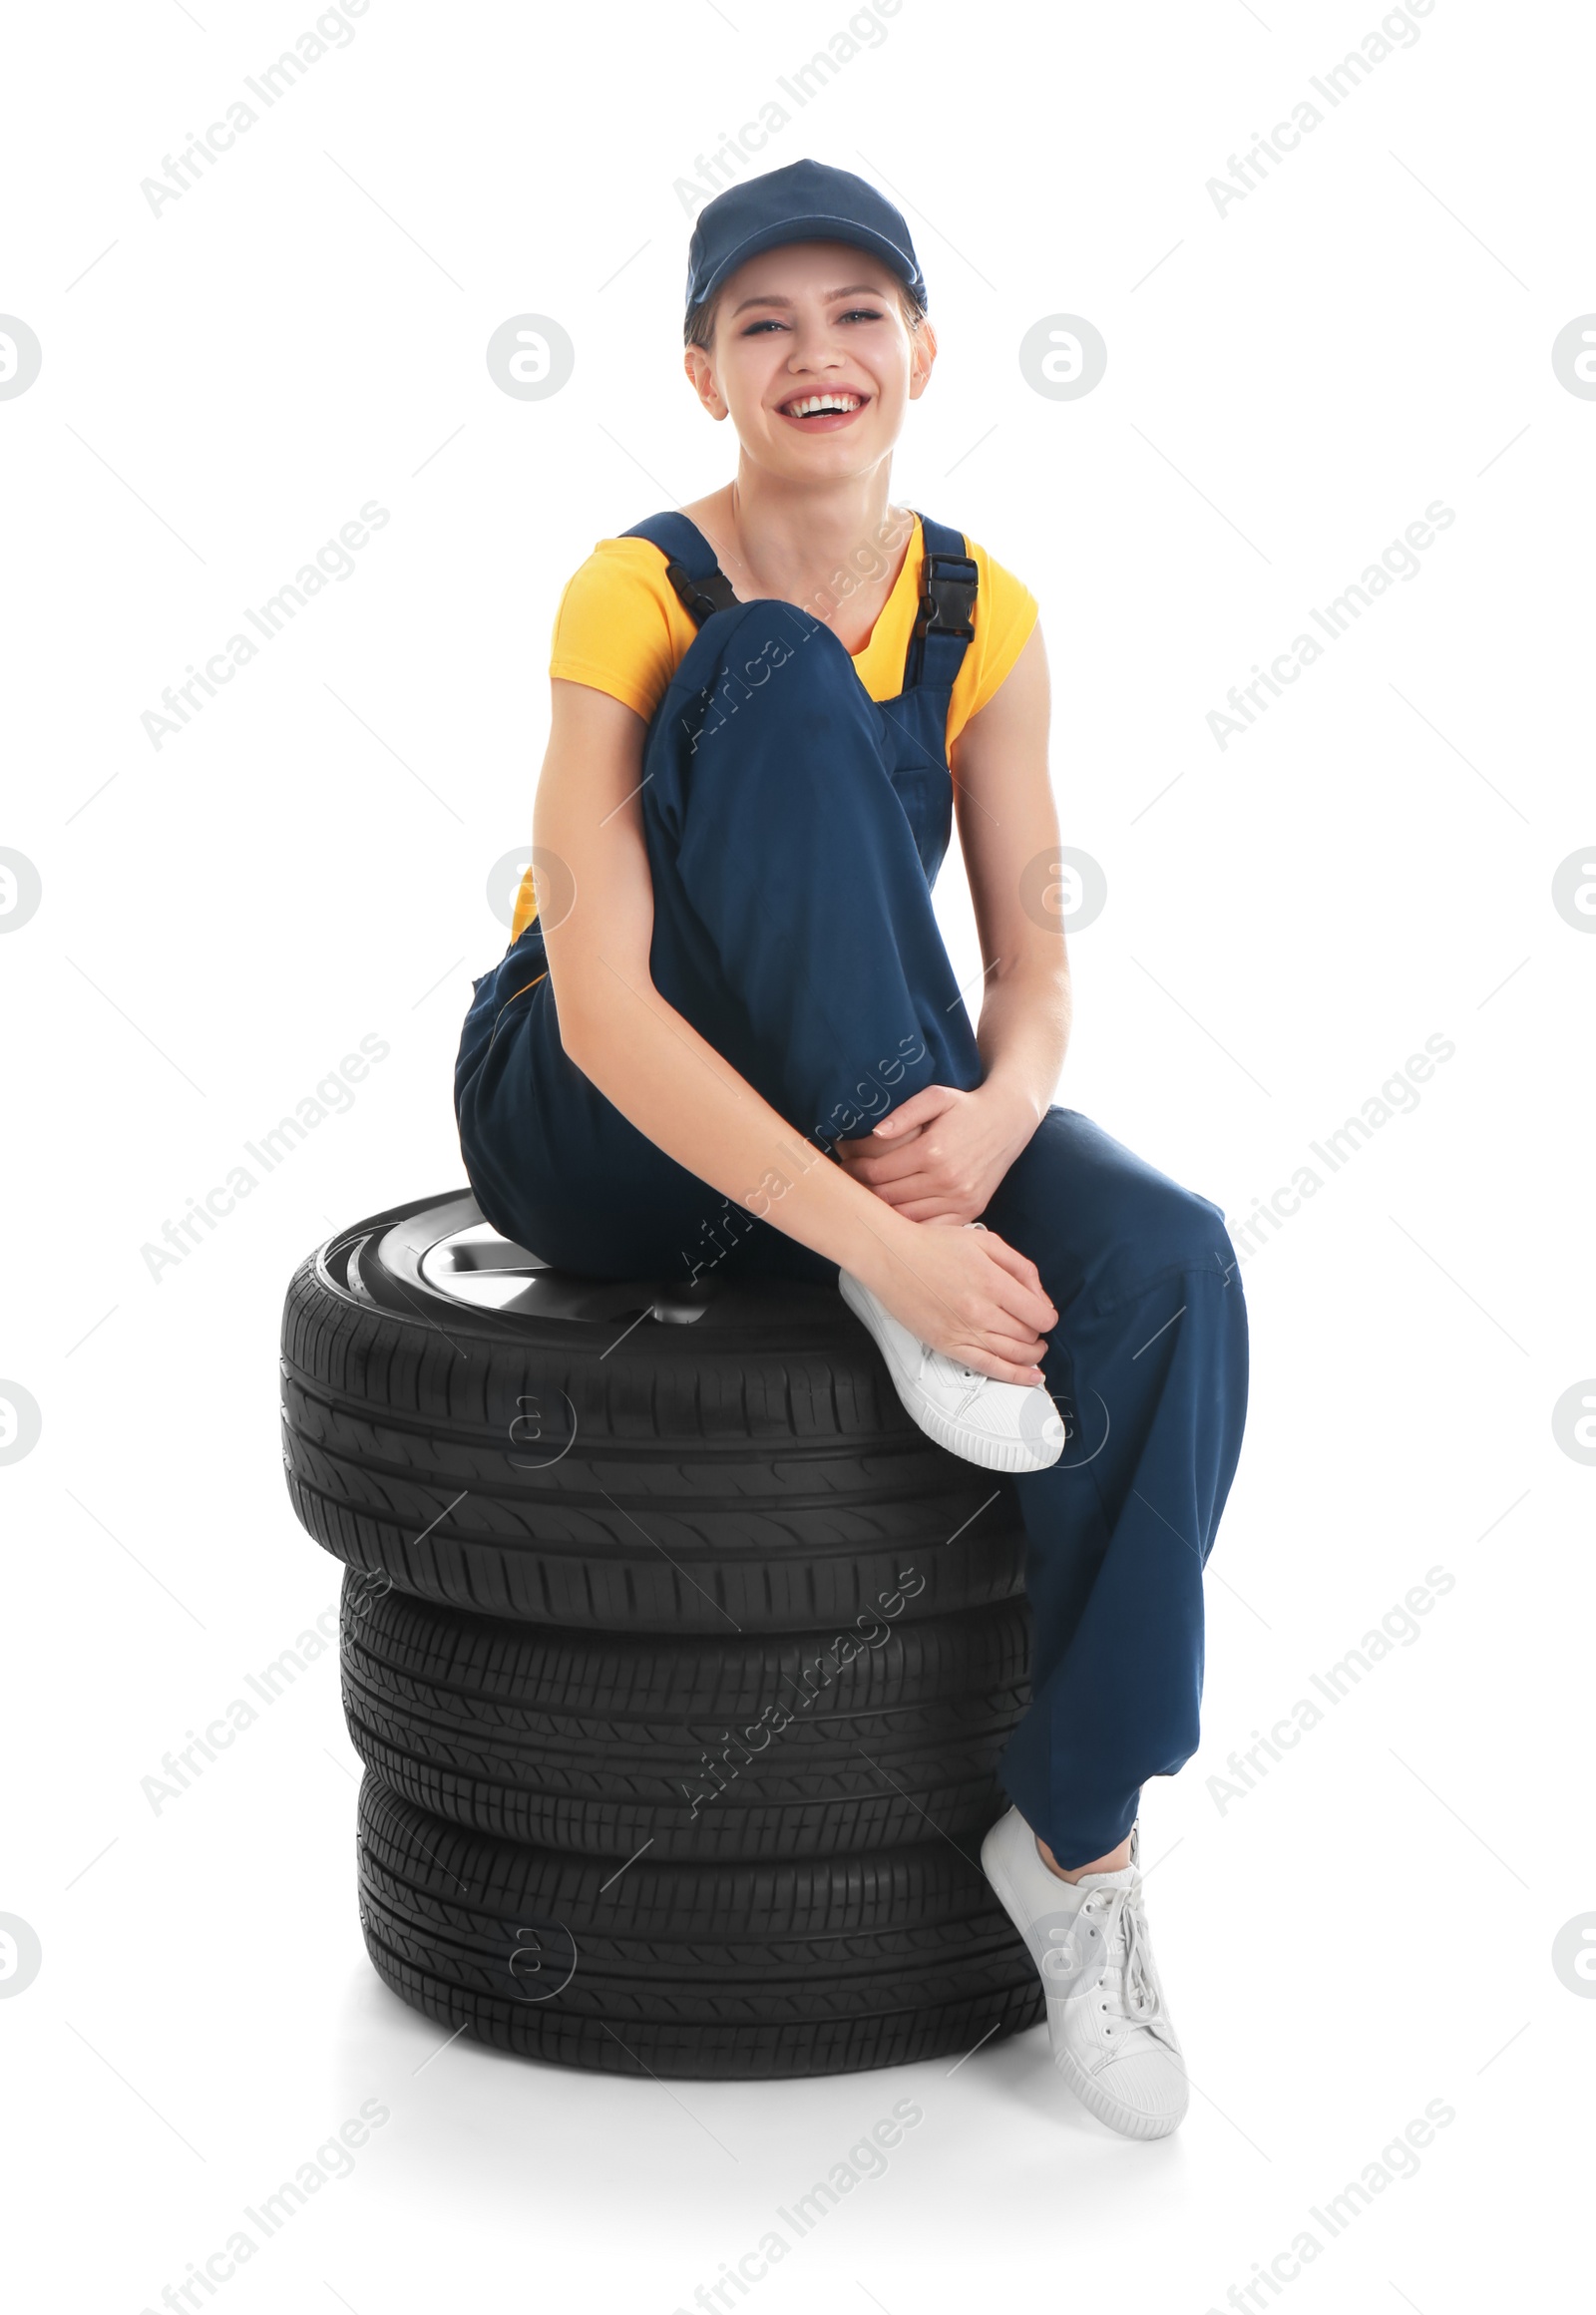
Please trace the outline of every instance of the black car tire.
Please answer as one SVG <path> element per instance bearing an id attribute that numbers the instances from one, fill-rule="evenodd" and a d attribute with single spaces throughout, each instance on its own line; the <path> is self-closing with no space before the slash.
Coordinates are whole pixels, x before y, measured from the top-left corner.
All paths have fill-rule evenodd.
<path id="1" fill-rule="evenodd" d="M 415 1201 L 342 1231 L 299 1267 L 288 1288 L 280 1346 L 288 1493 L 304 1526 L 333 1555 L 413 1595 L 507 1619 L 615 1631 L 737 1634 L 831 1629 L 898 1597 L 908 1618 L 961 1612 L 1018 1596 L 1023 1586 L 1023 1536 L 1012 1485 L 936 1447 L 902 1408 L 875 1344 L 832 1289 L 769 1280 L 679 1285 L 569 1278 L 487 1231 L 469 1192 Z"/>
<path id="2" fill-rule="evenodd" d="M 1042 1987 L 1029 1955 L 974 1860 L 943 1839 L 863 1857 L 729 1864 L 612 1863 L 498 1841 L 426 1813 L 367 1775 L 361 1791 L 359 1856 L 361 1920 L 371 1961 L 392 1991 L 444 2027 L 516 2054 L 608 2072 L 660 2078 L 767 2079 L 853 2071 L 963 2055 L 985 2041 L 1031 2026 L 1043 2015 Z"/>
<path id="3" fill-rule="evenodd" d="M 993 1775 L 999 1752 L 1027 1703 L 1028 1616 L 1021 1602 L 916 1623 L 879 1614 L 809 1635 L 607 1635 L 507 1623 L 407 1597 L 377 1578 L 345 1575 L 341 1633 L 343 1701 L 351 1740 L 362 1759 L 388 1786 L 432 1813 L 503 1838 L 617 1860 L 645 1850 L 650 1860 L 827 1856 L 925 1841 L 937 1833 L 975 1844 L 1005 1804 Z"/>

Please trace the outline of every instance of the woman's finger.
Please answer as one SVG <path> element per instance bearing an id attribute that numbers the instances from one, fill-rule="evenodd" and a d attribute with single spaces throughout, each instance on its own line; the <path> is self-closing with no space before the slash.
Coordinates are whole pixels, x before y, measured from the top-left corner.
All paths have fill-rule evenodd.
<path id="1" fill-rule="evenodd" d="M 880 1122 L 888 1130 L 879 1137 L 883 1142 L 895 1140 L 911 1127 L 920 1128 L 941 1115 L 961 1098 L 956 1088 L 932 1084 L 911 1096 Z"/>
<path id="2" fill-rule="evenodd" d="M 1041 1380 L 1039 1362 L 1035 1360 L 1020 1362 L 998 1356 L 973 1346 L 960 1353 L 962 1362 L 995 1379 L 1023 1386 L 1036 1386 Z"/>
<path id="3" fill-rule="evenodd" d="M 900 1193 L 888 1201 L 903 1218 L 919 1223 L 946 1224 L 953 1226 L 963 1226 L 969 1218 L 964 1213 L 949 1207 L 945 1194 L 932 1192 L 912 1199 Z"/>
<path id="4" fill-rule="evenodd" d="M 1041 1284 L 1039 1273 L 1034 1264 L 991 1231 L 985 1231 L 982 1237 L 982 1248 L 1020 1292 L 1051 1315 L 1046 1324 L 1056 1324 L 1057 1310 Z M 1005 1300 L 1004 1308 L 1017 1307 Z"/>
<path id="5" fill-rule="evenodd" d="M 1039 1285 L 1039 1275 L 1033 1262 L 989 1228 L 983 1233 L 983 1250 L 1016 1278 Z"/>
<path id="6" fill-rule="evenodd" d="M 1029 1337 L 1038 1336 L 1045 1339 L 1057 1324 L 1056 1315 L 1044 1296 L 1033 1297 L 1014 1284 L 1007 1294 L 999 1299 L 999 1306 L 1003 1314 L 1002 1324 Z"/>
<path id="7" fill-rule="evenodd" d="M 1045 1333 L 1057 1324 L 1058 1314 L 1050 1299 L 1039 1286 L 996 1266 L 991 1294 L 998 1307 L 1012 1319 L 1039 1333 Z"/>
<path id="8" fill-rule="evenodd" d="M 1012 1363 L 1025 1366 L 1039 1365 L 1046 1354 L 1046 1344 L 1034 1337 L 1014 1336 L 1001 1332 L 984 1332 L 982 1336 L 968 1346 L 969 1350 Z"/>
<path id="9" fill-rule="evenodd" d="M 837 1154 L 845 1162 L 852 1163 L 868 1157 L 880 1157 L 922 1137 L 924 1127 L 911 1127 L 891 1138 L 878 1138 L 873 1134 L 839 1139 L 834 1146 Z"/>
<path id="10" fill-rule="evenodd" d="M 1035 1305 L 1019 1304 L 1003 1299 L 998 1301 L 998 1314 L 994 1323 L 998 1331 L 1006 1334 L 1023 1336 L 1028 1343 L 1039 1339 L 1044 1343 L 1054 1323 L 1044 1315 L 1038 1318 Z"/>
<path id="11" fill-rule="evenodd" d="M 872 1188 L 925 1174 L 924 1151 L 918 1145 L 918 1137 L 907 1137 L 904 1145 L 877 1145 L 866 1153 L 846 1161 L 846 1171 Z"/>
<path id="12" fill-rule="evenodd" d="M 872 1185 L 875 1194 L 901 1212 L 908 1206 L 922 1207 L 934 1212 L 948 1212 L 950 1208 L 950 1192 L 946 1186 L 923 1174 L 906 1176 L 901 1180 Z"/>

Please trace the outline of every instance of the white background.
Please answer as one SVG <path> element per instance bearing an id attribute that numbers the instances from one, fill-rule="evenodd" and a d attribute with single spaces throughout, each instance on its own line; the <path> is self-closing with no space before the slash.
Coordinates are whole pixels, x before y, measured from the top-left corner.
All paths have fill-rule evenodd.
<path id="1" fill-rule="evenodd" d="M 1447 1 L 1223 217 L 1204 186 L 1381 20 L 1377 5 L 1229 0 L 1021 13 L 913 0 L 766 149 L 765 166 L 809 155 L 871 175 L 911 216 L 943 352 L 899 451 L 893 494 L 967 530 L 1035 589 L 1055 675 L 1053 762 L 1067 839 L 1103 865 L 1109 904 L 1074 944 L 1079 1021 L 1059 1095 L 1239 1219 L 1433 1034 L 1457 1048 L 1427 1087 L 1246 1265 L 1255 1372 L 1248 1442 L 1212 1566 L 1204 1750 L 1144 1803 L 1151 1923 L 1200 2096 L 1174 2140 L 1125 2144 L 1070 2104 L 1037 2031 L 965 2064 L 786 2085 L 642 2084 L 524 2064 L 456 2043 L 386 1993 L 363 1957 L 352 1886 L 355 1786 L 330 1655 L 159 1814 L 140 1783 L 336 1598 L 338 1571 L 291 1518 L 276 1443 L 276 1324 L 291 1266 L 337 1224 L 462 1180 L 449 1077 L 470 983 L 503 950 L 486 879 L 528 835 L 557 591 L 598 538 L 726 479 L 732 456 L 679 373 L 687 214 L 674 183 L 850 18 L 847 6 L 371 7 L 356 28 L 158 219 L 139 187 L 315 19 L 304 6 L 137 0 L 31 14 L 11 28 L 0 306 L 38 333 L 42 374 L 0 409 L 9 687 L 1 841 L 37 866 L 43 905 L 0 943 L 8 1120 L 1 1371 L 41 1407 L 39 1444 L 3 1469 L 8 1817 L 0 1907 L 33 1925 L 43 1968 L 0 2012 L 17 2304 L 151 2308 L 369 2098 L 390 2112 L 357 2160 L 216 2293 L 225 2309 L 674 2309 L 907 2094 L 926 2121 L 751 2296 L 760 2311 L 1069 2303 L 1198 2315 L 1271 2258 L 1431 2100 L 1456 2121 L 1283 2295 L 1294 2308 L 1467 2310 L 1542 2298 L 1573 2254 L 1595 2011 L 1552 1971 L 1553 1935 L 1596 1904 L 1588 1825 L 1592 1469 L 1558 1447 L 1552 1405 L 1596 1368 L 1588 1181 L 1594 940 L 1552 907 L 1553 871 L 1593 838 L 1588 716 L 1593 404 L 1553 375 L 1553 337 L 1596 304 L 1590 229 L 1591 21 L 1577 8 Z M 159 751 L 139 720 L 372 498 L 392 514 L 355 566 Z M 357 1094 L 159 1284 L 140 1254 L 366 1033 L 392 1046 Z M 1457 519 L 1341 642 L 1222 752 L 1204 719 L 1439 498 Z M 1455 1588 L 1265 1782 L 1222 1807 L 1206 1783 L 1436 1564 Z M 499 392 L 483 358 L 493 329 L 526 311 L 559 318 L 578 349 L 571 384 L 538 403 Z M 1050 313 L 1089 317 L 1110 353 L 1090 396 L 1047 400 L 1020 377 L 1018 340 Z M 956 855 L 938 895 L 963 973 L 977 961 Z"/>

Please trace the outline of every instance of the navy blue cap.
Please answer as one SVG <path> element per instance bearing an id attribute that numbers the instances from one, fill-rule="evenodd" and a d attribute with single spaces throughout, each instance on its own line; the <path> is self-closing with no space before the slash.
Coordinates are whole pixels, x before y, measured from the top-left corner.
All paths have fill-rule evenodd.
<path id="1" fill-rule="evenodd" d="M 840 241 L 880 258 L 925 304 L 926 287 L 907 224 L 899 210 L 868 183 L 856 175 L 807 159 L 729 187 L 701 210 L 690 243 L 685 307 L 689 316 L 744 261 L 771 248 L 809 240 Z"/>

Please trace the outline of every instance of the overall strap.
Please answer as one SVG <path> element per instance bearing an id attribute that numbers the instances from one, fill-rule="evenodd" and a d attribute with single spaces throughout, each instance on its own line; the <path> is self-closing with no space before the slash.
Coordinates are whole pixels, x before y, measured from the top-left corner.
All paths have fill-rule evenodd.
<path id="1" fill-rule="evenodd" d="M 676 594 L 698 628 L 714 611 L 736 606 L 737 598 L 719 567 L 714 552 L 702 534 L 685 516 L 669 510 L 646 518 L 619 536 L 644 538 L 666 555 L 666 574 Z"/>
<path id="2" fill-rule="evenodd" d="M 920 684 L 937 689 L 951 689 L 973 635 L 980 574 L 962 533 L 920 515 L 924 549 L 919 607 L 907 655 L 904 684 L 906 690 Z"/>

